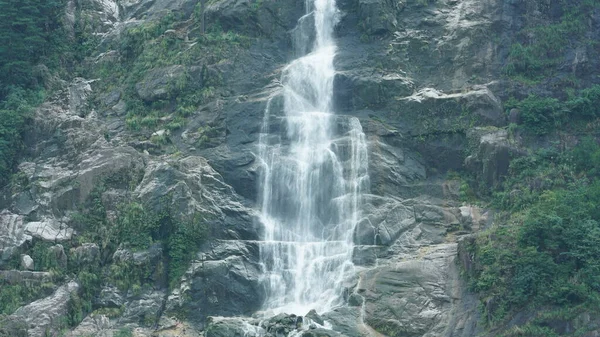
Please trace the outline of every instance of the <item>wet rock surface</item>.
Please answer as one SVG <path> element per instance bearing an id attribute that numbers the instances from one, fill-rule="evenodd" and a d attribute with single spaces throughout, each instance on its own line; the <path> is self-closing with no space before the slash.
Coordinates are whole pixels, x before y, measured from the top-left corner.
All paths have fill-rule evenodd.
<path id="1" fill-rule="evenodd" d="M 503 104 L 511 85 L 499 80 L 512 38 L 522 28 L 526 2 L 503 0 L 424 1 L 340 0 L 341 19 L 336 29 L 337 53 L 333 103 L 338 115 L 359 117 L 367 138 L 371 187 L 353 236 L 356 279 L 347 286 L 347 305 L 328 313 L 307 313 L 304 317 L 283 315 L 261 320 L 233 316 L 251 316 L 263 306 L 264 290 L 260 283 L 259 245 L 262 227 L 256 208 L 260 175 L 256 152 L 267 105 L 274 116 L 268 124 L 271 129 L 282 129 L 281 70 L 292 57 L 293 32 L 297 19 L 305 14 L 302 1 L 219 0 L 206 6 L 206 21 L 226 31 L 252 37 L 249 47 L 237 51 L 233 57 L 210 64 L 160 66 L 144 72 L 131 88 L 112 88 L 107 92 L 97 92 L 96 80 L 79 78 L 67 84 L 36 111 L 31 131 L 26 135 L 28 154 L 17 170 L 29 183 L 4 192 L 0 202 L 0 279 L 4 284 L 41 283 L 51 280 L 49 272 L 31 271 L 39 261 L 20 260 L 16 267 L 10 262 L 24 254 L 35 240 L 52 245 L 51 252 L 59 266 L 95 264 L 103 261 L 129 263 L 156 271 L 168 253 L 162 246 L 138 252 L 120 246 L 112 256 L 102 256 L 102 246 L 85 241 L 70 249 L 68 245 L 87 231 L 71 219 L 102 178 L 127 173 L 135 177 L 133 185 L 117 184 L 101 196 L 108 213 L 114 217 L 124 200 L 135 199 L 154 210 L 162 211 L 164 197 L 171 197 L 169 207 L 181 220 L 198 212 L 206 214 L 209 239 L 200 249 L 188 251 L 193 258 L 184 275 L 167 289 L 166 281 L 149 278 L 156 286 L 135 295 L 104 283 L 93 302 L 99 308 L 123 308 L 117 317 L 89 314 L 70 335 L 112 336 L 125 326 L 138 335 L 197 336 L 202 329 L 205 336 L 282 336 L 296 331 L 300 336 L 475 336 L 481 333 L 477 300 L 460 278 L 459 265 L 468 268 L 468 260 L 459 254 L 461 238 L 480 229 L 493 219 L 490 212 L 460 200 L 460 182 L 448 177 L 449 170 L 467 169 L 488 186 L 496 186 L 507 172 L 510 161 L 521 154 L 518 141 L 505 130 L 506 123 L 522 123 L 518 109 L 506 114 Z M 167 154 L 150 141 L 134 139 L 125 125 L 128 112 L 126 96 L 130 94 L 147 103 L 170 99 L 174 81 L 188 75 L 192 92 L 205 88 L 207 77 L 219 78 L 222 88 L 194 111 L 180 130 L 151 134 L 170 138 L 175 153 Z M 170 9 L 186 20 L 192 17 L 197 1 L 131 0 L 118 2 L 89 0 L 85 15 L 102 41 L 94 60 L 110 62 L 123 57 L 112 49 L 124 30 L 161 17 Z M 51 296 L 21 307 L 11 317 L 25 324 L 30 336 L 42 336 L 46 329 L 55 332 L 54 319 L 65 315 L 69 297 L 78 287 L 69 281 Z M 598 68 L 598 58 L 580 57 L 571 64 L 577 72 Z M 189 33 L 182 38 L 186 43 L 200 33 L 178 28 L 173 34 Z M 71 0 L 67 17 L 74 28 L 75 2 Z M 580 325 L 597 322 L 594 316 L 577 318 Z M 211 129 L 210 140 L 198 142 L 207 126 Z M 169 318 L 183 311 L 187 315 L 184 322 Z"/>

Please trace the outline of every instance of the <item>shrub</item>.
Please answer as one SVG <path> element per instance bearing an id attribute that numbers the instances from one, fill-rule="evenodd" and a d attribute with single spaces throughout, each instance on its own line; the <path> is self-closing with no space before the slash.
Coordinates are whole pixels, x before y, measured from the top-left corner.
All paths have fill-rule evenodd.
<path id="1" fill-rule="evenodd" d="M 470 277 L 470 286 L 493 304 L 485 306 L 489 324 L 493 325 L 525 307 L 534 308 L 550 307 L 555 308 L 596 307 L 600 306 L 600 211 L 597 206 L 600 202 L 600 180 L 595 169 L 600 153 L 600 147 L 592 137 L 583 138 L 575 148 L 564 152 L 559 152 L 553 149 L 543 149 L 529 156 L 513 161 L 507 178 L 503 185 L 504 190 L 496 195 L 496 203 L 505 213 L 503 222 L 480 234 L 469 249 L 473 255 L 475 267 Z M 535 322 L 526 327 L 532 331 L 544 326 L 541 319 L 539 325 Z M 507 336 L 520 335 L 508 332 Z"/>

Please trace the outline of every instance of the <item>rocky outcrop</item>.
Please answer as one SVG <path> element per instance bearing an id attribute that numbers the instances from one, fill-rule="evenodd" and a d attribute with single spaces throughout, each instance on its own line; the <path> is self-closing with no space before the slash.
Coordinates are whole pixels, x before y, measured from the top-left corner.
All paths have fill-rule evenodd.
<path id="1" fill-rule="evenodd" d="M 475 336 L 478 332 L 477 299 L 468 295 L 455 262 L 456 244 L 447 244 L 422 249 L 424 255 L 413 260 L 393 262 L 387 266 L 376 268 L 362 274 L 356 291 L 365 299 L 364 321 L 379 332 L 389 336 Z"/>
<path id="2" fill-rule="evenodd" d="M 39 300 L 20 308 L 11 315 L 9 319 L 25 323 L 27 327 L 27 334 L 32 337 L 45 336 L 49 333 L 55 333 L 64 328 L 63 318 L 67 315 L 69 307 L 69 300 L 72 294 L 78 291 L 79 286 L 76 282 L 72 281 L 57 289 L 52 296 Z"/>
<path id="3" fill-rule="evenodd" d="M 135 192 L 139 199 L 145 204 L 157 211 L 167 206 L 178 211 L 174 214 L 181 219 L 189 219 L 197 213 L 201 214 L 210 226 L 209 231 L 216 238 L 255 240 L 258 236 L 258 229 L 255 225 L 254 211 L 244 205 L 245 201 L 238 196 L 235 192 L 209 164 L 205 158 L 194 156 L 190 156 L 176 160 L 164 159 L 150 162 L 147 167 L 143 178 Z M 167 205 L 162 204 L 165 196 L 169 196 L 171 204 Z"/>
<path id="4" fill-rule="evenodd" d="M 506 130 L 491 128 L 475 128 L 469 131 L 468 136 L 474 145 L 475 149 L 474 153 L 465 159 L 465 166 L 474 172 L 487 186 L 492 187 L 496 186 L 508 172 L 510 161 L 516 157 L 522 155 L 522 151 L 517 146 L 514 140 L 511 140 Z"/>
<path id="5" fill-rule="evenodd" d="M 261 268 L 258 262 L 259 258 L 258 243 L 253 241 L 216 240 L 206 244 L 185 274 L 180 287 L 170 295 L 167 304 L 167 312 L 175 312 L 179 310 L 185 310 L 193 321 L 200 326 L 204 325 L 207 316 L 227 316 L 250 315 L 260 309 L 263 301 L 263 289 L 259 282 Z"/>
<path id="6" fill-rule="evenodd" d="M 146 73 L 143 79 L 135 85 L 136 91 L 140 98 L 148 102 L 169 98 L 169 96 L 176 96 L 180 86 L 187 85 L 189 90 L 198 90 L 202 88 L 203 84 L 203 80 L 202 67 L 195 66 L 193 67 L 185 67 L 177 65 L 164 68 L 154 69 Z"/>
<path id="7" fill-rule="evenodd" d="M 347 282 L 347 305 L 330 312 L 304 316 L 306 325 L 300 332 L 287 315 L 263 324 L 231 316 L 250 316 L 260 309 L 264 295 L 260 285 L 259 244 L 261 225 L 257 212 L 259 165 L 255 156 L 267 108 L 272 116 L 265 122 L 271 130 L 282 130 L 281 68 L 294 56 L 291 47 L 297 40 L 296 21 L 306 12 L 302 1 L 276 1 L 220 0 L 207 2 L 204 15 L 209 33 L 222 31 L 241 40 L 223 40 L 201 53 L 196 63 L 152 65 L 130 84 L 104 77 L 53 83 L 59 90 L 35 112 L 33 127 L 26 136 L 27 158 L 17 169 L 24 182 L 5 189 L 0 205 L 0 268 L 5 268 L 11 259 L 26 253 L 35 242 L 52 243 L 51 253 L 62 268 L 100 263 L 126 263 L 153 271 L 145 280 L 153 285 L 135 294 L 105 282 L 94 300 L 94 308 L 124 308 L 115 319 L 97 314 L 87 316 L 70 335 L 110 336 L 123 327 L 148 335 L 156 323 L 158 336 L 193 335 L 206 326 L 205 336 L 248 336 L 269 333 L 276 335 L 295 331 L 301 336 L 473 336 L 481 332 L 477 300 L 461 280 L 456 255 L 468 270 L 468 261 L 455 242 L 491 222 L 490 212 L 460 201 L 460 181 L 448 177 L 447 172 L 467 169 L 488 186 L 496 186 L 507 172 L 511 159 L 521 154 L 518 143 L 505 128 L 507 122 L 520 123 L 519 111 L 512 110 L 507 121 L 503 100 L 522 87 L 500 79 L 513 37 L 524 26 L 523 12 L 533 12 L 537 18 L 546 10 L 531 2 L 506 0 L 440 0 L 434 1 L 338 0 L 341 13 L 336 32 L 337 45 L 334 107 L 340 115 L 359 118 L 368 142 L 370 192 L 365 196 L 362 215 L 354 231 L 356 278 Z M 156 212 L 170 210 L 179 221 L 201 215 L 209 240 L 198 250 L 190 248 L 192 260 L 184 276 L 167 290 L 166 280 L 155 271 L 167 265 L 168 250 L 156 244 L 141 252 L 118 246 L 105 255 L 101 246 L 83 235 L 88 231 L 72 218 L 106 176 L 114 178 L 100 197 L 110 225 L 125 202 L 133 200 Z M 101 41 L 83 65 L 93 69 L 125 61 L 118 48 L 128 29 L 145 27 L 170 14 L 178 21 L 160 34 L 190 48 L 219 38 L 191 26 L 202 14 L 197 0 L 89 0 L 69 1 L 66 16 L 72 33 L 78 23 L 85 23 Z M 187 97 L 209 87 L 212 92 L 192 107 L 181 128 L 135 131 L 125 127 L 132 97 L 149 107 L 158 100 L 168 102 L 167 111 Z M 65 314 L 66 297 L 76 286 L 69 282 L 50 297 L 17 309 L 15 320 L 30 324 L 34 336 L 47 327 L 54 331 L 54 319 Z M 32 268 L 29 259 L 20 270 L 0 270 L 0 279 L 8 284 L 48 281 L 49 273 L 25 271 Z M 595 69 L 600 59 L 584 47 L 572 51 L 565 68 L 577 74 Z M 188 315 L 185 323 L 167 317 L 177 314 Z M 580 317 L 581 325 L 596 321 L 597 317 Z M 166 139 L 167 145 L 152 143 L 151 136 Z M 305 16 L 303 24 L 313 24 L 311 15 Z M 596 12 L 588 20 L 600 23 Z"/>

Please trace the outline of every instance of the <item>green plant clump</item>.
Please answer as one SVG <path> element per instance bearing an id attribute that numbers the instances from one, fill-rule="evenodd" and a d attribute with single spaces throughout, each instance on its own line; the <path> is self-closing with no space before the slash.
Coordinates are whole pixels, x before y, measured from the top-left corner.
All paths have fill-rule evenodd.
<path id="1" fill-rule="evenodd" d="M 585 33 L 588 28 L 587 16 L 594 8 L 598 8 L 600 4 L 596 1 L 587 1 L 560 0 L 565 11 L 558 21 L 541 24 L 531 24 L 522 31 L 521 41 L 512 45 L 509 54 L 505 72 L 509 76 L 516 79 L 521 79 L 526 82 L 537 81 L 552 75 L 552 73 L 563 60 L 568 46 L 576 42 L 589 43 L 585 39 Z"/>
<path id="2" fill-rule="evenodd" d="M 520 309 L 554 308 L 553 320 L 572 319 L 573 313 L 600 307 L 600 194 L 600 176 L 597 168 L 600 163 L 600 147 L 594 138 L 586 137 L 573 149 L 560 152 L 552 149 L 544 149 L 533 155 L 516 160 L 511 165 L 510 173 L 501 191 L 495 194 L 495 204 L 505 212 L 503 223 L 481 233 L 469 248 L 474 259 L 475 267 L 470 276 L 471 287 L 483 295 L 488 323 L 493 326 L 503 321 Z M 518 328 L 505 336 L 549 336 L 556 335 L 547 331 L 544 322 L 553 321 L 542 315 L 522 329 L 530 330 L 532 334 L 522 334 Z"/>
<path id="3" fill-rule="evenodd" d="M 543 97 L 531 95 L 520 101 L 512 99 L 505 104 L 508 109 L 513 108 L 518 108 L 521 112 L 521 116 L 524 127 L 535 134 L 544 134 L 549 133 L 566 124 L 572 124 L 576 121 L 588 121 L 600 117 L 600 85 L 595 85 L 577 92 L 572 92 L 567 99 L 561 100 L 551 97 Z"/>

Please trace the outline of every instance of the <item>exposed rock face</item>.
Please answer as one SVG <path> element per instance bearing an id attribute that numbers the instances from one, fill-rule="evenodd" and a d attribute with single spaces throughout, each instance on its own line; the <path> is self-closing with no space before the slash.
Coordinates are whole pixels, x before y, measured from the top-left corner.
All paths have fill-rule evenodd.
<path id="1" fill-rule="evenodd" d="M 259 255 L 257 243 L 252 241 L 216 240 L 206 244 L 188 270 L 180 287 L 173 292 L 167 303 L 167 311 L 187 310 L 191 319 L 202 324 L 207 316 L 227 316 L 250 315 L 260 309 L 264 295 L 259 280 L 261 269 L 258 263 Z"/>
<path id="2" fill-rule="evenodd" d="M 509 164 L 511 159 L 521 154 L 515 145 L 510 142 L 507 131 L 502 129 L 493 129 L 476 128 L 469 131 L 468 137 L 476 144 L 477 151 L 465 159 L 465 166 L 469 168 L 475 173 L 489 186 L 495 186 L 501 181 L 502 177 L 508 173 Z"/>
<path id="3" fill-rule="evenodd" d="M 21 267 L 26 270 L 34 270 L 34 262 L 32 258 L 28 255 L 25 254 L 21 256 Z"/>
<path id="4" fill-rule="evenodd" d="M 460 303 L 469 300 L 464 284 L 461 284 L 460 275 L 455 260 L 456 244 L 447 244 L 433 247 L 431 249 L 423 248 L 425 255 L 414 260 L 392 263 L 388 266 L 374 269 L 362 274 L 357 290 L 365 299 L 365 322 L 388 336 L 472 336 L 478 334 L 477 323 L 476 298 L 471 298 L 469 303 Z M 464 313 L 465 307 L 472 307 Z"/>
<path id="5" fill-rule="evenodd" d="M 136 294 L 104 282 L 94 300 L 94 308 L 122 309 L 116 317 L 89 315 L 69 335 L 111 336 L 124 327 L 139 335 L 155 333 L 159 336 L 191 336 L 206 328 L 205 337 L 280 335 L 296 329 L 287 315 L 265 325 L 232 316 L 250 316 L 260 309 L 265 295 L 260 283 L 259 246 L 262 225 L 257 215 L 259 167 L 256 156 L 265 108 L 275 117 L 268 121 L 270 129 L 282 129 L 281 69 L 293 56 L 295 22 L 305 13 L 303 1 L 274 1 L 220 0 L 207 2 L 204 16 L 208 27 L 247 37 L 249 42 L 221 59 L 208 54 L 197 64 L 150 65 L 132 84 L 118 83 L 101 92 L 98 80 L 80 78 L 55 85 L 62 88 L 36 111 L 31 131 L 26 135 L 28 154 L 17 170 L 29 183 L 5 190 L 0 201 L 0 269 L 6 269 L 12 259 L 25 253 L 36 239 L 52 246 L 48 251 L 62 268 L 100 263 L 128 263 L 151 271 L 145 279 L 153 285 Z M 540 12 L 532 2 L 508 0 L 438 0 L 434 1 L 340 0 L 341 20 L 336 28 L 337 49 L 333 104 L 337 113 L 359 118 L 367 137 L 371 188 L 363 206 L 363 215 L 353 232 L 356 277 L 347 284 L 347 305 L 328 313 L 310 313 L 303 318 L 318 324 L 299 332 L 299 336 L 475 336 L 482 333 L 476 299 L 460 278 L 459 265 L 469 270 L 469 260 L 457 245 L 461 237 L 484 227 L 491 220 L 490 212 L 460 201 L 460 182 L 448 178 L 447 172 L 468 169 L 489 186 L 497 186 L 508 169 L 510 161 L 521 153 L 518 142 L 504 127 L 509 123 L 521 123 L 520 111 L 514 109 L 507 118 L 503 104 L 515 84 L 500 79 L 512 39 L 524 25 L 523 12 Z M 105 257 L 101 245 L 87 241 L 86 230 L 72 218 L 103 179 L 125 174 L 129 179 L 112 184 L 100 197 L 111 222 L 126 199 L 139 201 L 157 213 L 169 208 L 179 221 L 202 213 L 209 238 L 201 249 L 188 251 L 193 258 L 184 276 L 168 288 L 165 280 L 153 277 L 166 261 L 167 249 L 156 244 L 141 252 L 118 246 Z M 124 61 L 118 50 L 126 30 L 154 22 L 172 11 L 182 20 L 163 33 L 191 47 L 203 41 L 200 32 L 187 29 L 199 9 L 197 0 L 87 0 L 67 2 L 66 23 L 74 33 L 76 21 L 88 22 L 101 41 L 85 65 L 92 68 Z M 176 86 L 185 80 L 191 93 L 210 88 L 217 93 L 195 106 L 182 129 L 150 131 L 144 140 L 127 128 L 129 94 L 149 106 L 158 101 L 179 105 Z M 66 315 L 68 298 L 78 285 L 69 281 L 51 296 L 22 307 L 9 317 L 26 323 L 30 336 L 42 336 L 46 329 L 56 332 L 58 318 Z M 0 270 L 0 281 L 7 284 L 50 281 L 49 272 L 34 272 L 30 259 L 24 260 L 20 270 Z M 587 48 L 577 48 L 566 67 L 587 81 L 600 62 Z M 147 139 L 153 136 L 168 139 L 169 151 Z M 578 317 L 578 324 L 592 324 L 598 317 Z M 184 323 L 169 317 L 181 313 L 187 315 Z M 599 28 L 600 16 L 595 12 L 590 18 Z"/>
<path id="6" fill-rule="evenodd" d="M 71 294 L 77 291 L 80 286 L 75 282 L 70 282 L 57 289 L 55 293 L 51 296 L 34 302 L 18 309 L 15 313 L 10 316 L 9 319 L 26 323 L 27 327 L 28 335 L 33 337 L 42 336 L 47 336 L 46 332 L 54 333 L 61 329 L 61 319 L 67 315 L 69 306 L 69 301 Z"/>

